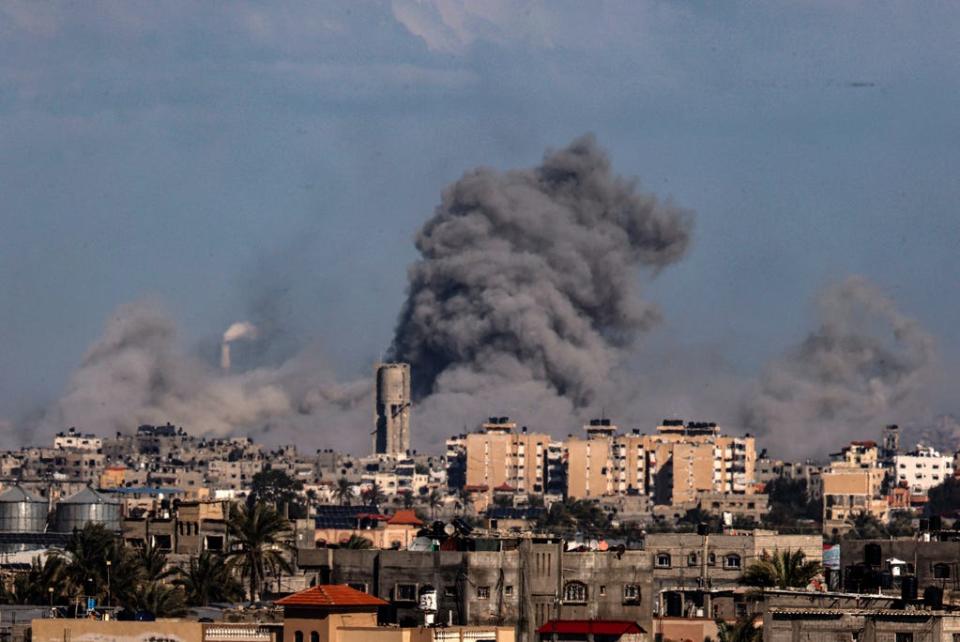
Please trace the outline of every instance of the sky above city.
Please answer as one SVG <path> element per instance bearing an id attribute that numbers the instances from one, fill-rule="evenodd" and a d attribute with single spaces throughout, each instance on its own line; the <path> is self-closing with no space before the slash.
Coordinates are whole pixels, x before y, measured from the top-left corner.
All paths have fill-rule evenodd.
<path id="1" fill-rule="evenodd" d="M 639 179 L 639 189 L 692 213 L 693 229 L 684 258 L 635 278 L 644 302 L 658 306 L 661 321 L 640 336 L 625 360 L 643 404 L 620 408 L 613 393 L 602 410 L 627 427 L 651 429 L 656 417 L 720 420 L 738 429 L 762 415 L 774 423 L 785 408 L 764 402 L 745 413 L 731 398 L 759 385 L 766 391 L 805 377 L 791 362 L 839 299 L 860 297 L 864 281 L 879 298 L 898 339 L 905 327 L 922 330 L 923 395 L 890 383 L 893 397 L 911 395 L 911 403 L 868 415 L 911 425 L 958 411 L 952 365 L 960 356 L 960 281 L 955 264 L 960 246 L 958 162 L 960 97 L 960 5 L 952 2 L 486 2 L 397 0 L 390 2 L 181 2 L 1 3 L 0 12 L 0 428 L 22 441 L 70 389 L 72 377 L 122 305 L 149 305 L 173 320 L 179 348 L 217 367 L 219 337 L 231 323 L 267 314 L 281 329 L 260 352 L 246 351 L 249 368 L 281 363 L 309 348 L 341 382 L 364 381 L 389 347 L 407 291 L 407 269 L 419 257 L 414 236 L 439 206 L 444 189 L 474 167 L 529 168 L 584 134 L 593 134 L 616 174 Z M 324 433 L 322 412 L 304 446 L 366 448 L 366 424 L 339 442 Z M 483 417 L 436 415 L 431 435 L 455 432 Z M 559 435 L 578 430 L 574 419 L 567 425 L 537 426 Z M 863 426 L 854 435 L 878 434 L 881 426 Z"/>

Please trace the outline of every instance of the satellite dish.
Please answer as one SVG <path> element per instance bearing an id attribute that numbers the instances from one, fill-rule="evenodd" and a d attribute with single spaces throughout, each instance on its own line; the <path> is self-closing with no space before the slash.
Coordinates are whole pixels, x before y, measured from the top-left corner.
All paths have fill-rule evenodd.
<path id="1" fill-rule="evenodd" d="M 449 523 L 444 525 L 443 532 L 448 536 L 453 536 L 456 531 L 455 525 Z"/>

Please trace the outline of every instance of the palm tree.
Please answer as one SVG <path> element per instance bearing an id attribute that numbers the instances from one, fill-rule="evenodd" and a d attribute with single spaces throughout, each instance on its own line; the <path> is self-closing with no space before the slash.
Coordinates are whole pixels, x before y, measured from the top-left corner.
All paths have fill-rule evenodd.
<path id="1" fill-rule="evenodd" d="M 66 565 L 63 558 L 55 555 L 48 555 L 42 561 L 40 556 L 34 557 L 27 573 L 17 575 L 10 586 L 1 583 L 2 593 L 0 601 L 7 604 L 32 604 L 39 605 L 56 603 L 61 604 L 64 600 L 64 585 Z"/>
<path id="2" fill-rule="evenodd" d="M 365 550 L 373 548 L 373 542 L 369 539 L 352 533 L 348 539 L 340 543 L 340 548 L 359 550 Z"/>
<path id="3" fill-rule="evenodd" d="M 762 628 L 758 626 L 752 618 L 742 618 L 731 624 L 731 623 L 721 620 L 717 620 L 718 636 L 719 642 L 760 642 L 762 639 Z"/>
<path id="4" fill-rule="evenodd" d="M 334 496 L 342 506 L 349 506 L 353 493 L 353 487 L 347 478 L 342 477 L 337 480 L 336 486 L 333 492 Z"/>
<path id="5" fill-rule="evenodd" d="M 236 567 L 248 582 L 250 601 L 260 600 L 261 591 L 268 574 L 276 575 L 279 571 L 292 572 L 292 567 L 285 554 L 291 549 L 288 539 L 291 533 L 290 523 L 272 507 L 262 502 L 258 502 L 251 506 L 233 505 L 227 525 L 229 536 L 233 543 L 233 549 L 228 553 L 227 557 L 231 564 Z"/>
<path id="6" fill-rule="evenodd" d="M 187 614 L 184 591 L 178 587 L 161 582 L 149 581 L 142 585 L 135 602 L 136 611 L 146 611 L 157 617 L 179 617 Z"/>
<path id="7" fill-rule="evenodd" d="M 241 600 L 244 595 L 244 590 L 242 585 L 234 576 L 229 566 L 221 556 L 205 550 L 197 557 L 191 557 L 187 569 L 178 569 L 178 576 L 173 583 L 183 589 L 187 603 L 191 606 L 206 606 L 213 602 L 233 602 Z"/>
<path id="8" fill-rule="evenodd" d="M 168 561 L 166 553 L 152 545 L 147 545 L 137 551 L 135 556 L 136 560 L 141 566 L 143 570 L 145 579 L 152 581 L 160 581 L 170 577 L 173 573 L 173 569 L 169 568 Z"/>
<path id="9" fill-rule="evenodd" d="M 745 585 L 760 587 L 795 588 L 805 588 L 810 582 L 814 578 L 822 572 L 822 566 L 817 561 L 807 561 L 804 552 L 798 549 L 792 552 L 788 550 L 776 552 L 772 557 L 764 556 L 750 565 L 746 570 L 741 580 Z"/>
<path id="10" fill-rule="evenodd" d="M 430 493 L 427 499 L 427 502 L 431 512 L 431 518 L 436 520 L 436 511 L 444 505 L 444 500 L 443 496 L 438 489 L 433 489 Z"/>
<path id="11" fill-rule="evenodd" d="M 385 502 L 386 498 L 381 486 L 375 481 L 374 481 L 370 488 L 366 491 L 365 495 L 367 503 L 370 507 L 377 507 Z"/>

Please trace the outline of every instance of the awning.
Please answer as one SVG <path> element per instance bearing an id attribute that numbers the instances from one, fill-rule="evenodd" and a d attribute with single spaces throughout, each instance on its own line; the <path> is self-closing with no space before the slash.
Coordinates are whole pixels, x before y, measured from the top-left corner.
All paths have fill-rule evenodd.
<path id="1" fill-rule="evenodd" d="M 645 631 L 637 622 L 624 620 L 550 620 L 537 629 L 538 634 L 563 634 L 621 636 L 627 634 L 634 634 L 645 633 Z"/>

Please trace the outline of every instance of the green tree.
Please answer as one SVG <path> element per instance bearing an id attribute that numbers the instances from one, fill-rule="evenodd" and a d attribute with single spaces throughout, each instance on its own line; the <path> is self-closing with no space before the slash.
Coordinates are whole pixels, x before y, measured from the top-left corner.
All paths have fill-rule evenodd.
<path id="1" fill-rule="evenodd" d="M 228 559 L 248 582 L 249 596 L 252 601 L 258 601 L 265 581 L 269 575 L 275 575 L 280 572 L 293 572 L 288 557 L 291 547 L 289 541 L 291 533 L 290 523 L 271 506 L 263 502 L 250 505 L 233 505 L 227 525 L 228 533 L 234 547 L 228 554 Z"/>
<path id="2" fill-rule="evenodd" d="M 770 481 L 765 488 L 769 498 L 769 510 L 762 520 L 766 526 L 781 529 L 800 529 L 803 521 L 808 521 L 820 522 L 822 518 L 822 507 L 820 501 L 808 497 L 806 482 L 801 479 L 796 480 L 782 477 Z"/>
<path id="3" fill-rule="evenodd" d="M 732 623 L 717 619 L 718 635 L 719 642 L 760 642 L 762 639 L 762 628 L 751 618 L 742 618 Z"/>
<path id="4" fill-rule="evenodd" d="M 373 543 L 370 539 L 354 534 L 352 534 L 348 539 L 340 543 L 340 548 L 360 550 L 364 550 L 373 548 Z"/>
<path id="5" fill-rule="evenodd" d="M 349 506 L 353 495 L 353 486 L 346 477 L 342 477 L 338 479 L 333 492 L 334 496 L 342 506 Z"/>
<path id="6" fill-rule="evenodd" d="M 291 477 L 283 470 L 268 468 L 255 474 L 251 482 L 250 503 L 265 502 L 275 507 L 278 512 L 296 517 L 306 514 L 305 506 L 300 498 L 300 494 L 303 490 L 303 483 Z"/>
<path id="7" fill-rule="evenodd" d="M 926 508 L 928 515 L 934 515 L 953 514 L 960 509 L 960 480 L 952 476 L 948 476 L 940 485 L 930 488 L 927 493 L 928 501 Z"/>
<path id="8" fill-rule="evenodd" d="M 787 550 L 775 552 L 772 556 L 765 556 L 751 564 L 746 570 L 740 581 L 748 586 L 786 588 L 805 588 L 810 582 L 814 578 L 822 572 L 822 566 L 817 561 L 807 561 L 804 553 L 800 550 L 791 551 Z"/>
<path id="9" fill-rule="evenodd" d="M 33 557 L 30 568 L 27 572 L 16 575 L 9 585 L 3 584 L 0 599 L 4 604 L 32 604 L 36 605 L 51 604 L 61 604 L 67 601 L 65 590 L 66 565 L 63 558 L 55 555 L 48 555 L 41 560 L 40 556 Z"/>
<path id="10" fill-rule="evenodd" d="M 149 543 L 148 545 L 137 550 L 134 556 L 136 560 L 143 570 L 143 575 L 146 580 L 153 581 L 159 581 L 164 580 L 172 575 L 173 570 L 169 567 L 167 553 Z"/>
<path id="11" fill-rule="evenodd" d="M 437 510 L 443 507 L 444 503 L 444 497 L 438 489 L 432 489 L 427 499 L 427 504 L 430 509 L 430 514 L 432 519 L 436 519 Z"/>
<path id="12" fill-rule="evenodd" d="M 854 518 L 852 527 L 848 532 L 843 535 L 844 539 L 883 539 L 889 537 L 889 533 L 885 525 L 872 515 L 868 513 L 861 513 Z"/>
<path id="13" fill-rule="evenodd" d="M 186 569 L 178 569 L 178 575 L 174 580 L 174 584 L 183 590 L 187 604 L 191 606 L 206 606 L 214 602 L 236 602 L 244 597 L 244 588 L 234 575 L 223 557 L 210 551 L 204 551 L 198 556 L 191 558 Z"/>
<path id="14" fill-rule="evenodd" d="M 157 617 L 181 617 L 187 614 L 186 604 L 184 591 L 178 587 L 163 582 L 147 581 L 140 588 L 132 605 L 136 611 L 146 611 Z"/>
<path id="15" fill-rule="evenodd" d="M 371 507 L 378 507 L 386 501 L 386 497 L 381 486 L 376 481 L 363 493 L 367 505 Z"/>

